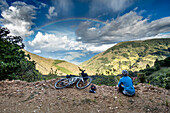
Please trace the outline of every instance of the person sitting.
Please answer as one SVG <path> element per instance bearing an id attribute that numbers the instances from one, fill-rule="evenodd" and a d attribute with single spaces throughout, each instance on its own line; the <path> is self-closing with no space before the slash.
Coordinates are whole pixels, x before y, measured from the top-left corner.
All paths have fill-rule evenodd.
<path id="1" fill-rule="evenodd" d="M 120 80 L 118 84 L 119 91 L 125 95 L 130 96 L 134 96 L 135 94 L 135 88 L 134 88 L 132 79 L 128 76 L 128 71 L 127 70 L 123 70 L 122 73 L 123 76 Z"/>

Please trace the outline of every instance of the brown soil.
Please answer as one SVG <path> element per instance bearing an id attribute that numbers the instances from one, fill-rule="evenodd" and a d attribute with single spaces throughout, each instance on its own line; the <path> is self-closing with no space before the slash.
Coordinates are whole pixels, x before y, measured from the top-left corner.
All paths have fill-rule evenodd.
<path id="1" fill-rule="evenodd" d="M 58 80 L 54 79 L 53 80 L 34 82 L 30 83 L 18 80 L 14 81 L 0 81 L 0 113 L 166 113 L 170 112 L 170 90 L 167 90 L 146 84 L 140 84 L 136 86 L 136 95 L 133 97 L 128 97 L 123 95 L 117 91 L 115 87 L 109 86 L 97 86 L 96 94 L 89 93 L 89 87 L 85 89 L 81 90 L 74 88 L 67 88 L 58 90 L 54 88 L 54 83 Z"/>

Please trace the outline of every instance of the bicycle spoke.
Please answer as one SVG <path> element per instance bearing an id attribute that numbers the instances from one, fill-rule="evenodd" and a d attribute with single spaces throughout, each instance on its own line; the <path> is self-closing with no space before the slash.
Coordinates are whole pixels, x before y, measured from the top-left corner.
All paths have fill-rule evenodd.
<path id="1" fill-rule="evenodd" d="M 63 79 L 61 79 L 55 83 L 55 88 L 59 89 L 67 87 L 69 84 L 69 82 L 67 78 Z"/>
<path id="2" fill-rule="evenodd" d="M 76 86 L 78 89 L 82 89 L 87 87 L 91 84 L 92 80 L 90 77 L 86 77 L 88 78 L 84 78 L 83 80 L 79 80 L 76 85 Z M 84 80 L 85 80 L 85 81 L 84 82 Z"/>

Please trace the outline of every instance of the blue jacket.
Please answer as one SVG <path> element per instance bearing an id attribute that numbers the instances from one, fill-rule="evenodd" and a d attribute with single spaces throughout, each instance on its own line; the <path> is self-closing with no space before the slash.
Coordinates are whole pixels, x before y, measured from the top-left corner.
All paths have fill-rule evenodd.
<path id="1" fill-rule="evenodd" d="M 118 84 L 118 87 L 122 86 L 124 89 L 126 91 L 132 95 L 135 94 L 135 88 L 133 87 L 133 83 L 132 79 L 128 76 L 123 76 L 120 80 Z"/>

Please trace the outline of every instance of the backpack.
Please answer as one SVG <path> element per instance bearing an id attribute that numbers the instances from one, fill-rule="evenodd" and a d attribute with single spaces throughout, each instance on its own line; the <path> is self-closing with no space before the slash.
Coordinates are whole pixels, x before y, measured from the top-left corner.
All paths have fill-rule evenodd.
<path id="1" fill-rule="evenodd" d="M 92 84 L 91 86 L 91 90 L 95 90 L 94 91 L 96 90 L 96 86 Z"/>

